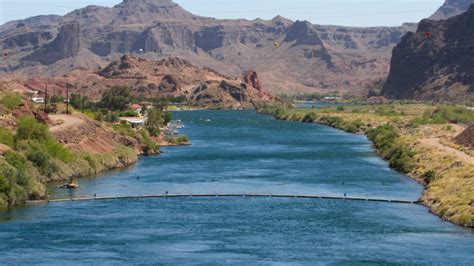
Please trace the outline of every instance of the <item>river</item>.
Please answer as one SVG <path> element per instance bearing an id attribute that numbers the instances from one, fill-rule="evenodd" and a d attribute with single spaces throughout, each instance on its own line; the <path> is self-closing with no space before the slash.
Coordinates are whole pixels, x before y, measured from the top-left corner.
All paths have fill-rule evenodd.
<path id="1" fill-rule="evenodd" d="M 28 263 L 49 264 L 126 264 L 130 263 L 157 264 L 354 264 L 360 263 L 383 264 L 466 264 L 474 262 L 474 234 L 471 230 L 452 225 L 429 213 L 428 209 L 419 205 L 308 199 L 257 198 L 169 198 L 130 200 L 58 203 L 17 209 L 0 213 L 0 264 L 24 264 Z M 281 121 L 249 111 L 197 111 L 176 113 L 175 117 L 182 120 L 186 127 L 182 132 L 192 139 L 193 146 L 164 148 L 162 156 L 142 157 L 136 165 L 125 170 L 110 172 L 97 177 L 80 180 L 81 188 L 73 192 L 53 188 L 53 197 L 68 197 L 161 194 L 214 193 L 311 194 L 334 196 L 352 196 L 415 200 L 421 196 L 422 187 L 413 180 L 388 168 L 387 163 L 375 155 L 368 140 L 364 136 L 349 134 L 330 128 L 313 124 Z"/>

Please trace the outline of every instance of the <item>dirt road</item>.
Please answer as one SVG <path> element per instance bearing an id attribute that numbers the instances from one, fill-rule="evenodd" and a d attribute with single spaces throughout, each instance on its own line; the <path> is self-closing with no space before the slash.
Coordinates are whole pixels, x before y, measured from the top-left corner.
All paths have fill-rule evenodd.
<path id="1" fill-rule="evenodd" d="M 85 123 L 81 118 L 74 115 L 54 114 L 56 115 L 49 115 L 50 120 L 56 125 L 51 127 L 50 128 L 50 132 L 56 132 L 60 131 L 69 130 L 80 126 Z"/>
<path id="2" fill-rule="evenodd" d="M 471 156 L 459 150 L 446 146 L 441 143 L 439 138 L 428 138 L 420 140 L 421 143 L 435 148 L 449 155 L 451 155 L 457 157 L 458 159 L 471 164 L 474 165 L 474 157 Z"/>

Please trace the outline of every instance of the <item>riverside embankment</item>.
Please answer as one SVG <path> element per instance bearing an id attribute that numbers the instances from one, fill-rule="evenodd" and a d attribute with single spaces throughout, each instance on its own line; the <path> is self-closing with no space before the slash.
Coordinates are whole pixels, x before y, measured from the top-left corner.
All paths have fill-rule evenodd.
<path id="1" fill-rule="evenodd" d="M 454 139 L 466 126 L 462 123 L 473 123 L 474 117 L 473 112 L 460 107 L 434 106 L 419 104 L 394 104 L 390 105 L 368 106 L 329 107 L 310 109 L 291 109 L 269 108 L 261 109 L 260 113 L 272 115 L 278 119 L 322 124 L 353 133 L 359 133 L 367 135 L 374 145 L 379 155 L 388 161 L 391 167 L 412 177 L 424 185 L 425 190 L 421 199 L 423 203 L 429 207 L 432 212 L 451 222 L 468 227 L 474 227 L 474 158 L 465 148 L 454 143 Z"/>

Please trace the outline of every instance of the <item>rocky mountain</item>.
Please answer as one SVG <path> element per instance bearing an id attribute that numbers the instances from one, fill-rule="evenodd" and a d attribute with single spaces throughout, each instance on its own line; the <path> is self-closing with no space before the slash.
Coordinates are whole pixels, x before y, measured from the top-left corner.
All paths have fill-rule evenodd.
<path id="1" fill-rule="evenodd" d="M 393 51 L 390 74 L 381 94 L 387 97 L 399 99 L 421 99 L 425 100 L 454 99 L 465 99 L 473 96 L 474 92 L 474 5 L 471 5 L 467 12 L 449 19 L 440 21 L 428 20 L 421 21 L 416 33 L 408 33 L 403 37 L 401 42 Z"/>
<path id="2" fill-rule="evenodd" d="M 416 27 L 412 24 L 395 27 L 354 28 L 348 27 L 313 25 L 305 21 L 291 21 L 279 16 L 271 20 L 219 20 L 191 14 L 170 0 L 126 0 L 113 8 L 90 6 L 72 12 L 64 16 L 44 16 L 6 23 L 0 27 L 0 48 L 9 55 L 0 60 L 0 72 L 18 72 L 36 76 L 40 75 L 59 76 L 77 68 L 97 69 L 126 53 L 152 60 L 174 57 L 184 58 L 196 65 L 216 69 L 229 76 L 241 76 L 243 72 L 252 70 L 258 72 L 266 88 L 273 92 L 320 91 L 345 91 L 363 88 L 375 81 L 385 78 L 389 70 L 390 52 L 404 34 Z"/>
<path id="3" fill-rule="evenodd" d="M 440 20 L 447 19 L 451 17 L 456 16 L 464 12 L 468 9 L 471 4 L 474 4 L 474 0 L 446 0 L 444 4 L 431 16 L 430 15 L 429 19 L 434 20 Z"/>
<path id="4" fill-rule="evenodd" d="M 43 96 L 45 92 L 45 86 L 48 85 L 49 95 L 60 95 L 65 97 L 68 89 L 70 94 L 75 93 L 87 95 L 90 99 L 98 100 L 105 89 L 115 86 L 130 86 L 137 97 L 178 96 L 184 96 L 193 105 L 201 107 L 241 109 L 253 108 L 262 104 L 271 103 L 279 100 L 263 89 L 257 73 L 252 71 L 248 72 L 240 79 L 230 78 L 210 69 L 197 67 L 186 60 L 178 58 L 169 58 L 158 61 L 152 61 L 137 57 L 124 55 L 120 59 L 97 71 L 86 69 L 76 69 L 62 76 L 47 78 L 32 78 L 9 75 L 0 76 L 0 83 L 6 84 L 7 87 L 18 90 L 32 90 L 39 91 Z"/>

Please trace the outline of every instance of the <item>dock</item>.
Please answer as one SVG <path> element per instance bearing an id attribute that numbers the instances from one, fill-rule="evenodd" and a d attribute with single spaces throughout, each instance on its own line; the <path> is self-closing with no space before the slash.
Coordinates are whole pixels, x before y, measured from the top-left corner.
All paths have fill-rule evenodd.
<path id="1" fill-rule="evenodd" d="M 421 204 L 420 200 L 414 201 L 394 199 L 374 198 L 355 197 L 333 196 L 311 195 L 299 195 L 277 194 L 159 194 L 155 195 L 143 195 L 121 196 L 102 196 L 79 198 L 71 198 L 53 199 L 30 201 L 26 203 L 31 205 L 38 204 L 57 203 L 70 202 L 76 202 L 99 201 L 122 200 L 154 199 L 161 199 L 168 198 L 172 199 L 181 198 L 280 198 L 303 199 L 335 200 L 350 201 L 380 202 L 398 204 Z"/>

